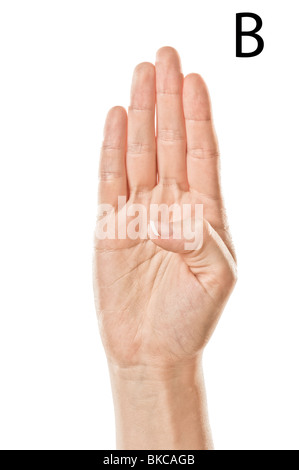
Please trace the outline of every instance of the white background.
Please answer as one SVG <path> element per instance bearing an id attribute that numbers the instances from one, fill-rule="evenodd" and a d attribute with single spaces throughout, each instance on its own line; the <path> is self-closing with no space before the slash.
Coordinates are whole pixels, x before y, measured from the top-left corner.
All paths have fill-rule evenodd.
<path id="1" fill-rule="evenodd" d="M 94 309 L 91 276 L 92 238 L 96 209 L 97 166 L 105 114 L 112 105 L 128 105 L 130 81 L 134 66 L 140 61 L 154 61 L 156 49 L 165 45 L 175 46 L 181 55 L 185 73 L 200 72 L 209 84 L 222 156 L 222 178 L 229 219 L 239 261 L 239 282 L 205 354 L 205 371 L 211 421 L 216 449 L 299 449 L 299 389 L 298 368 L 299 350 L 298 265 L 298 82 L 298 1 L 153 0 L 149 1 L 51 1 L 1 1 L 0 20 L 1 167 L 0 172 L 1 230 L 0 419 L 0 447 L 6 449 L 114 449 L 114 416 L 105 356 L 100 341 Z M 235 58 L 235 13 L 243 11 L 255 12 L 262 17 L 265 49 L 259 57 L 248 59 Z"/>

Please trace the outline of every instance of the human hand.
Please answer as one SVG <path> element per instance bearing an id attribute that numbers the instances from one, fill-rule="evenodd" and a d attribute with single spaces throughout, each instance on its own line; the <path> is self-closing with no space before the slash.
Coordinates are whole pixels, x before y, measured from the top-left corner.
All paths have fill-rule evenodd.
<path id="1" fill-rule="evenodd" d="M 152 377 L 158 373 L 159 377 L 180 374 L 182 370 L 193 370 L 215 327 L 236 280 L 235 256 L 228 231 L 219 180 L 219 153 L 211 116 L 210 101 L 205 83 L 199 75 L 193 74 L 183 77 L 177 52 L 167 46 L 158 51 L 156 64 L 144 63 L 138 65 L 134 72 L 131 94 L 131 104 L 127 113 L 122 107 L 111 108 L 106 120 L 100 166 L 99 204 L 111 204 L 116 210 L 117 226 L 128 222 L 121 219 L 123 208 L 117 213 L 118 196 L 125 197 L 127 208 L 134 204 L 142 204 L 149 213 L 151 204 L 190 204 L 191 208 L 198 204 L 203 204 L 202 245 L 190 250 L 185 250 L 184 239 L 179 240 L 156 238 L 151 231 L 147 239 L 95 239 L 94 274 L 94 285 L 96 305 L 102 338 L 112 375 L 128 374 L 135 379 L 141 376 Z M 157 128 L 155 131 L 155 106 L 157 115 Z"/>

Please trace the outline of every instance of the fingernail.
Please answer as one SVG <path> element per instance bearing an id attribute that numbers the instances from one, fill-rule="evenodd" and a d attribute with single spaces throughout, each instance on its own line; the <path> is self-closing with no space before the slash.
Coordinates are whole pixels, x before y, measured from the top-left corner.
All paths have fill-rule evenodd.
<path id="1" fill-rule="evenodd" d="M 150 227 L 152 231 L 155 236 L 160 237 L 160 235 L 157 229 L 153 220 L 150 220 Z"/>
<path id="2" fill-rule="evenodd" d="M 156 221 L 150 220 L 150 227 L 152 232 L 155 236 L 160 238 L 163 239 L 169 239 L 173 234 L 173 230 L 171 225 L 169 224 L 164 224 L 158 221 Z"/>

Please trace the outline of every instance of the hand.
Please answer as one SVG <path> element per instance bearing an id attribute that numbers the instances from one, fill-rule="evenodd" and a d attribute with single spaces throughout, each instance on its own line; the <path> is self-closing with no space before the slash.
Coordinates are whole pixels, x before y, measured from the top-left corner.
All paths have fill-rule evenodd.
<path id="1" fill-rule="evenodd" d="M 227 227 L 219 180 L 219 152 L 212 122 L 209 95 L 203 79 L 197 73 L 183 77 L 177 52 L 173 48 L 165 47 L 158 51 L 156 64 L 144 63 L 138 65 L 134 72 L 131 94 L 131 102 L 128 113 L 121 107 L 112 108 L 108 114 L 105 126 L 99 174 L 99 203 L 111 204 L 116 210 L 117 224 L 123 223 L 117 210 L 118 196 L 124 196 L 128 207 L 133 204 L 142 204 L 149 210 L 151 203 L 182 204 L 203 204 L 204 218 L 202 225 L 203 245 L 190 250 L 184 250 L 184 240 L 163 239 L 150 236 L 144 240 L 99 240 L 95 237 L 94 284 L 96 305 L 102 338 L 112 375 L 119 377 L 129 374 L 136 384 L 139 377 L 168 377 L 173 374 L 177 377 L 183 369 L 193 371 L 200 361 L 202 351 L 209 339 L 236 281 L 235 257 Z M 157 128 L 155 131 L 155 107 L 157 115 Z"/>

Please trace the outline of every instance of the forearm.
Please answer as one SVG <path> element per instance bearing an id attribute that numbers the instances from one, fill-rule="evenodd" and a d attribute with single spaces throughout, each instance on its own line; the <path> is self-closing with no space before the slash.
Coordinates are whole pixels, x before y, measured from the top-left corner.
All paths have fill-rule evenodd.
<path id="1" fill-rule="evenodd" d="M 206 450 L 212 448 L 212 441 L 208 421 L 205 392 L 201 363 L 201 359 L 178 367 L 164 368 L 141 366 L 127 368 L 119 367 L 113 364 L 109 365 L 115 410 L 117 442 L 117 449 L 176 450 L 174 449 Z"/>

